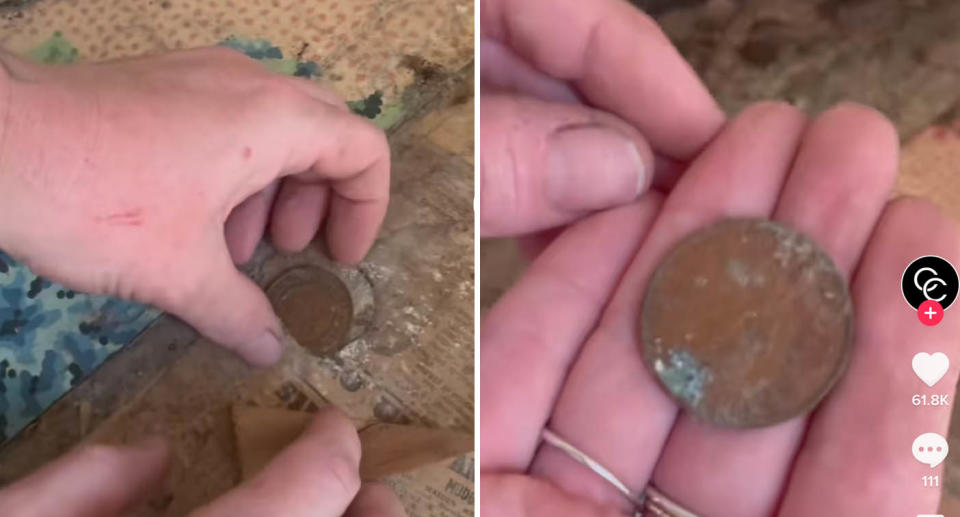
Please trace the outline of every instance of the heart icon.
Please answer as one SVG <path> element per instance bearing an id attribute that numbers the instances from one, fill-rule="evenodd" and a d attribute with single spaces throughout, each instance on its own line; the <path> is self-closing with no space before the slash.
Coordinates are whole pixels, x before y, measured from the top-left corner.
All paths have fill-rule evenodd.
<path id="1" fill-rule="evenodd" d="M 931 387 L 939 381 L 946 373 L 949 367 L 949 358 L 944 354 L 939 352 L 932 354 L 920 352 L 913 357 L 912 364 L 913 369 L 917 376 L 926 384 Z"/>

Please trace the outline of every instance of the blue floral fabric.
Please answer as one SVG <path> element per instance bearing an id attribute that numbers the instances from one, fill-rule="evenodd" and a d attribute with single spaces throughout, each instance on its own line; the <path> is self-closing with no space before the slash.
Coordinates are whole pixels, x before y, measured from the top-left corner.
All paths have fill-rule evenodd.
<path id="1" fill-rule="evenodd" d="M 107 358 L 128 343 L 159 315 L 158 311 L 142 305 L 112 298 L 77 293 L 34 274 L 0 250 L 0 442 L 4 441 L 25 427 L 68 390 L 93 371 Z"/>

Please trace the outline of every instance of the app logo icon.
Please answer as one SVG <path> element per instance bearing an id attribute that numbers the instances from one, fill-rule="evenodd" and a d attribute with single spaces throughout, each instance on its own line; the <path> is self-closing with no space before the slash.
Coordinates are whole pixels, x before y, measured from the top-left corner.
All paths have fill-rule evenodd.
<path id="1" fill-rule="evenodd" d="M 927 386 L 932 387 L 946 374 L 949 368 L 949 359 L 944 353 L 938 352 L 931 354 L 922 352 L 917 354 L 913 357 L 912 364 L 913 369 L 916 374 Z"/>
<path id="2" fill-rule="evenodd" d="M 933 468 L 940 464 L 946 458 L 949 448 L 946 440 L 940 435 L 936 433 L 925 433 L 917 437 L 913 443 L 912 451 L 915 458 L 922 463 L 926 464 Z"/>
<path id="3" fill-rule="evenodd" d="M 901 287 L 903 295 L 908 304 L 915 309 L 920 309 L 921 304 L 928 301 L 936 302 L 941 308 L 939 317 L 942 317 L 942 311 L 948 309 L 955 300 L 960 289 L 960 280 L 955 269 L 948 261 L 936 256 L 923 256 L 913 261 L 905 270 L 901 279 Z M 930 314 L 927 319 L 936 319 L 936 315 Z M 928 304 L 928 309 L 934 308 L 932 304 Z M 918 310 L 918 316 L 922 313 Z"/>

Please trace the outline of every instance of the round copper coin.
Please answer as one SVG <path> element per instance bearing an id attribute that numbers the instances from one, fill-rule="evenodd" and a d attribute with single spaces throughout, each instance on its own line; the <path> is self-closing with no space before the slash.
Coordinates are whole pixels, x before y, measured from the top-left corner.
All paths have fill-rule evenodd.
<path id="1" fill-rule="evenodd" d="M 850 352 L 852 336 L 852 305 L 843 275 L 837 270 L 828 256 L 810 239 L 789 227 L 766 220 L 729 218 L 687 237 L 667 255 L 651 278 L 639 319 L 644 361 L 663 387 L 681 406 L 699 418 L 723 427 L 755 427 L 775 424 L 811 410 L 826 395 L 844 369 Z"/>
<path id="2" fill-rule="evenodd" d="M 337 275 L 319 267 L 305 266 L 288 270 L 269 285 L 267 292 L 276 312 L 295 340 L 316 355 L 325 356 L 335 353 L 347 343 L 353 315 L 353 304 L 349 290 Z"/>

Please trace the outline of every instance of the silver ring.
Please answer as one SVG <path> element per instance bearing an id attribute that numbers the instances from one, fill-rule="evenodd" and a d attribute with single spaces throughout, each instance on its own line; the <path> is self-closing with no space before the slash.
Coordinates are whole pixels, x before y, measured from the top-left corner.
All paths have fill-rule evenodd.
<path id="1" fill-rule="evenodd" d="M 649 483 L 643 491 L 637 492 L 631 490 L 608 469 L 579 449 L 548 429 L 544 428 L 540 436 L 544 442 L 560 450 L 576 461 L 590 469 L 617 489 L 635 508 L 635 517 L 698 517 L 695 513 L 691 512 L 672 500 L 659 490 Z"/>

